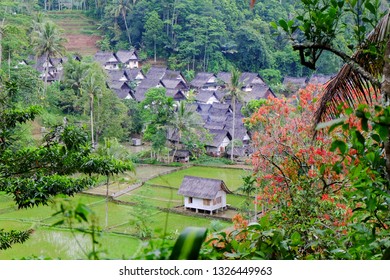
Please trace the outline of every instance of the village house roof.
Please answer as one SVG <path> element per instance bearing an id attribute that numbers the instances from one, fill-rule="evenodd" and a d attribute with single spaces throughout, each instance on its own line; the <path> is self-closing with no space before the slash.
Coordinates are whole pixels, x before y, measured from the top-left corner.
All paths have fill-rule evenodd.
<path id="1" fill-rule="evenodd" d="M 223 142 L 226 136 L 230 141 L 232 139 L 231 135 L 227 130 L 217 129 L 210 129 L 209 132 L 210 136 L 211 134 L 212 139 L 211 141 L 207 141 L 206 145 L 212 147 L 219 147 Z"/>
<path id="2" fill-rule="evenodd" d="M 228 114 L 230 112 L 229 109 L 230 108 L 224 108 L 226 109 L 222 108 L 220 109 L 213 106 L 212 106 L 209 111 L 210 115 L 222 116 Z"/>
<path id="3" fill-rule="evenodd" d="M 201 72 L 199 72 L 191 82 L 190 85 L 192 87 L 200 89 L 200 88 L 207 87 L 207 85 L 215 85 L 217 78 L 213 73 Z"/>
<path id="4" fill-rule="evenodd" d="M 183 74 L 179 71 L 169 70 L 167 68 L 162 79 L 169 79 L 173 80 L 173 79 L 177 80 L 181 80 L 182 81 L 187 85 L 187 83 L 186 79 L 185 79 Z"/>
<path id="5" fill-rule="evenodd" d="M 108 76 L 111 81 L 129 81 L 129 79 L 126 72 L 122 70 L 108 70 L 107 72 Z"/>
<path id="6" fill-rule="evenodd" d="M 187 87 L 185 83 L 181 80 L 173 79 L 165 79 L 161 80 L 161 82 L 164 87 L 168 89 L 187 89 Z"/>
<path id="7" fill-rule="evenodd" d="M 215 101 L 219 101 L 219 100 L 214 91 L 206 90 L 201 90 L 196 94 L 195 99 L 195 100 L 199 102 L 206 103 L 210 102 L 214 97 Z"/>
<path id="8" fill-rule="evenodd" d="M 229 84 L 231 80 L 231 73 L 229 72 L 219 72 L 217 75 L 217 79 L 225 84 Z"/>
<path id="9" fill-rule="evenodd" d="M 213 102 L 212 107 L 218 109 L 226 110 L 230 109 L 230 104 L 224 103 L 214 103 Z"/>
<path id="10" fill-rule="evenodd" d="M 225 128 L 225 123 L 209 122 L 207 122 L 204 126 L 205 129 L 210 130 L 224 130 Z"/>
<path id="11" fill-rule="evenodd" d="M 313 74 L 310 78 L 308 82 L 308 83 L 313 84 L 325 84 L 329 82 L 333 77 L 333 75 L 314 74 Z"/>
<path id="12" fill-rule="evenodd" d="M 190 156 L 190 152 L 189 150 L 178 149 L 178 150 L 174 151 L 176 150 L 171 150 L 169 153 L 170 157 L 171 156 L 175 155 L 175 157 L 179 157 L 179 158 L 183 157 L 187 157 Z"/>
<path id="13" fill-rule="evenodd" d="M 134 61 L 138 60 L 138 57 L 135 51 L 136 50 L 118 50 L 115 54 L 119 62 L 123 63 L 124 64 L 129 63 L 129 61 Z"/>
<path id="14" fill-rule="evenodd" d="M 171 97 L 176 101 L 178 101 L 186 99 L 185 94 L 179 89 L 166 89 L 166 96 Z"/>
<path id="15" fill-rule="evenodd" d="M 178 194 L 183 196 L 199 198 L 204 199 L 215 199 L 219 191 L 224 191 L 227 193 L 232 193 L 227 187 L 223 180 L 206 178 L 199 177 L 189 176 L 185 176 L 179 189 Z"/>
<path id="16" fill-rule="evenodd" d="M 143 72 L 142 69 L 136 68 L 132 69 L 125 69 L 124 71 L 129 79 L 131 81 L 138 80 L 142 80 L 146 77 Z"/>
<path id="17" fill-rule="evenodd" d="M 255 99 L 257 100 L 262 99 L 266 99 L 270 96 L 276 97 L 271 88 L 265 84 L 258 84 L 253 86 L 252 85 L 252 90 L 243 94 L 243 101 L 247 103 L 248 102 Z"/>
<path id="18" fill-rule="evenodd" d="M 126 82 L 122 81 L 113 81 L 108 84 L 108 85 L 110 89 L 125 89 L 130 90 L 130 88 L 128 84 Z"/>
<path id="19" fill-rule="evenodd" d="M 227 121 L 228 117 L 228 115 L 209 115 L 209 120 L 212 122 L 225 123 Z"/>
<path id="20" fill-rule="evenodd" d="M 244 72 L 243 72 L 240 77 L 239 82 L 244 84 L 242 85 L 245 87 L 256 85 L 260 85 L 265 84 L 265 82 L 261 77 L 260 75 L 256 73 Z"/>
<path id="21" fill-rule="evenodd" d="M 283 85 L 293 85 L 299 87 L 297 88 L 302 88 L 306 86 L 308 80 L 307 77 L 295 77 L 286 76 L 283 80 Z"/>
<path id="22" fill-rule="evenodd" d="M 114 63 L 119 63 L 118 59 L 116 57 L 113 52 L 98 51 L 94 56 L 95 61 L 99 62 L 100 64 L 104 66 L 104 65 Z"/>
<path id="23" fill-rule="evenodd" d="M 243 146 L 245 147 L 233 147 L 233 156 L 236 157 L 245 157 L 251 155 L 253 153 L 253 149 L 252 148 L 248 146 Z M 228 157 L 231 156 L 231 149 L 227 149 L 226 152 Z"/>
<path id="24" fill-rule="evenodd" d="M 149 69 L 149 70 L 146 74 L 146 78 L 148 79 L 150 78 L 156 80 L 160 80 L 164 77 L 165 73 L 168 70 L 164 67 L 160 67 L 154 66 Z"/>
<path id="25" fill-rule="evenodd" d="M 197 111 L 201 114 L 208 114 L 209 111 L 211 107 L 211 104 L 199 103 L 197 103 L 198 107 L 198 110 Z"/>
<path id="26" fill-rule="evenodd" d="M 198 111 L 199 105 L 196 103 L 187 103 L 186 106 L 186 111 L 192 112 L 196 112 Z"/>

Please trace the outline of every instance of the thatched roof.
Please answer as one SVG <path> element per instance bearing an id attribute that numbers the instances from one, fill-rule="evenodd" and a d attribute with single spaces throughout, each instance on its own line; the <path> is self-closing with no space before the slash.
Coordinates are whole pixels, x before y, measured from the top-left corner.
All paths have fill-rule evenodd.
<path id="1" fill-rule="evenodd" d="M 217 76 L 218 80 L 219 80 L 226 84 L 229 84 L 231 80 L 231 73 L 229 72 L 221 72 L 217 74 Z"/>
<path id="2" fill-rule="evenodd" d="M 193 80 L 191 81 L 190 85 L 195 88 L 201 88 L 207 85 L 208 84 L 214 84 L 217 79 L 217 78 L 213 73 L 199 72 L 201 73 L 197 73 L 197 74 Z"/>
<path id="3" fill-rule="evenodd" d="M 244 102 L 248 102 L 255 99 L 257 100 L 262 99 L 266 99 L 270 96 L 276 97 L 271 88 L 265 84 L 263 85 L 257 84 L 259 85 L 256 85 L 252 86 L 252 90 L 249 92 L 248 92 L 243 96 Z"/>
<path id="4" fill-rule="evenodd" d="M 232 139 L 231 135 L 228 130 L 214 129 L 209 129 L 209 134 L 210 134 L 212 138 L 211 143 L 210 141 L 206 141 L 206 146 L 213 147 L 219 147 L 223 142 L 226 136 L 230 141 Z"/>
<path id="5" fill-rule="evenodd" d="M 307 77 L 295 77 L 286 76 L 283 80 L 283 85 L 293 85 L 298 87 L 301 88 L 305 87 L 307 83 L 308 79 Z"/>
<path id="6" fill-rule="evenodd" d="M 180 158 L 186 157 L 189 157 L 191 153 L 190 152 L 189 150 L 178 149 L 178 150 L 174 151 L 176 150 L 171 150 L 169 153 L 170 156 L 176 155 L 174 156 Z"/>
<path id="7" fill-rule="evenodd" d="M 164 87 L 168 89 L 187 89 L 187 85 L 181 80 L 173 79 L 164 79 L 160 81 Z"/>
<path id="8" fill-rule="evenodd" d="M 111 70 L 107 71 L 108 76 L 111 81 L 119 81 L 121 80 L 128 81 L 129 79 L 126 72 L 122 70 Z"/>
<path id="9" fill-rule="evenodd" d="M 171 97 L 176 101 L 185 100 L 186 98 L 184 93 L 179 89 L 168 89 L 170 88 L 166 89 L 166 96 Z"/>
<path id="10" fill-rule="evenodd" d="M 308 82 L 310 84 L 326 84 L 335 76 L 333 75 L 329 75 L 317 74 L 313 74 Z"/>
<path id="11" fill-rule="evenodd" d="M 119 63 L 118 59 L 116 57 L 113 52 L 106 52 L 100 51 L 96 53 L 94 57 L 94 60 L 98 62 L 102 65 L 105 65 L 109 63 Z"/>
<path id="12" fill-rule="evenodd" d="M 166 72 L 166 67 L 162 67 L 152 66 L 147 73 L 146 76 L 148 79 L 151 78 L 155 80 L 161 80 L 164 76 Z"/>
<path id="13" fill-rule="evenodd" d="M 183 196 L 199 198 L 204 199 L 215 199 L 218 192 L 221 190 L 225 191 L 227 193 L 231 193 L 231 192 L 223 181 L 218 179 L 214 179 L 198 177 L 190 176 L 185 176 L 179 189 L 178 194 Z"/>
<path id="14" fill-rule="evenodd" d="M 138 59 L 138 57 L 134 50 L 129 50 L 131 51 L 125 50 L 118 50 L 115 55 L 121 63 L 128 63 L 130 61 L 137 61 Z"/>
<path id="15" fill-rule="evenodd" d="M 259 74 L 255 73 L 246 72 L 242 73 L 240 77 L 239 82 L 243 84 L 244 87 L 256 85 L 264 85 L 265 83 L 264 81 Z"/>

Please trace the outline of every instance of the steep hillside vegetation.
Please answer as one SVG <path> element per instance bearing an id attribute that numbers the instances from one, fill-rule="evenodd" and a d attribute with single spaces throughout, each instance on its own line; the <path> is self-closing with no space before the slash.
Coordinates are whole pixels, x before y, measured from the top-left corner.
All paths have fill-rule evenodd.
<path id="1" fill-rule="evenodd" d="M 54 11 L 48 12 L 48 17 L 56 23 L 64 32 L 64 37 L 68 40 L 65 46 L 68 52 L 77 53 L 84 56 L 89 55 L 94 55 L 98 49 L 97 43 L 101 38 L 100 33 L 98 29 L 99 26 L 97 22 L 85 16 L 81 11 L 71 10 L 67 10 L 63 11 Z"/>

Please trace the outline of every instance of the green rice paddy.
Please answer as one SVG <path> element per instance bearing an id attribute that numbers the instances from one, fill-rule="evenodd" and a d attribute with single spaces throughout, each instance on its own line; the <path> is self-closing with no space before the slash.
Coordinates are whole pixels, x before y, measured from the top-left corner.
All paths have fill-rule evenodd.
<path id="1" fill-rule="evenodd" d="M 53 216 L 53 214 L 59 211 L 61 203 L 71 203 L 75 205 L 80 202 L 87 205 L 93 212 L 97 218 L 97 223 L 101 231 L 98 239 L 102 258 L 113 259 L 131 258 L 140 247 L 142 243 L 137 237 L 137 230 L 134 225 L 135 217 L 140 208 L 135 205 L 141 201 L 149 208 L 151 229 L 156 236 L 160 236 L 164 233 L 171 238 L 176 238 L 180 232 L 189 226 L 195 226 L 211 228 L 216 224 L 222 227 L 230 227 L 230 223 L 218 220 L 213 217 L 205 217 L 179 214 L 160 210 L 174 208 L 183 204 L 183 197 L 176 193 L 185 175 L 222 179 L 231 191 L 236 191 L 242 184 L 242 177 L 249 172 L 241 169 L 227 169 L 212 167 L 203 167 L 197 166 L 181 170 L 149 180 L 141 187 L 133 190 L 107 203 L 104 196 L 83 194 L 79 194 L 72 198 L 57 197 L 48 205 L 25 209 L 17 209 L 11 196 L 0 192 L 0 229 L 10 230 L 14 229 L 21 230 L 34 229 L 32 236 L 26 243 L 14 245 L 11 249 L 0 250 L 0 259 L 40 258 L 59 259 L 87 259 L 86 254 L 91 248 L 90 236 L 76 231 L 71 231 L 67 225 L 53 225 L 61 219 L 61 215 Z M 234 194 L 229 194 L 227 200 L 231 206 L 240 208 L 245 197 Z M 108 209 L 107 226 L 106 223 L 106 205 Z M 141 176 L 147 177 L 147 172 Z M 75 224 L 75 228 L 82 225 Z"/>

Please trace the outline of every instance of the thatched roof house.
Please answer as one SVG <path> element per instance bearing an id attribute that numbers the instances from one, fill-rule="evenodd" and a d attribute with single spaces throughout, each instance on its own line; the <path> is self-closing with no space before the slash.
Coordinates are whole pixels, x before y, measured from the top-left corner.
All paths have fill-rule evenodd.
<path id="1" fill-rule="evenodd" d="M 199 177 L 189 176 L 185 176 L 179 189 L 178 194 L 184 196 L 184 205 L 186 209 L 191 209 L 197 212 L 200 210 L 203 211 L 208 212 L 212 215 L 214 211 L 217 212 L 222 209 L 226 209 L 227 205 L 226 200 L 226 194 L 231 193 L 231 192 L 227 187 L 224 181 L 218 179 L 214 179 Z"/>

